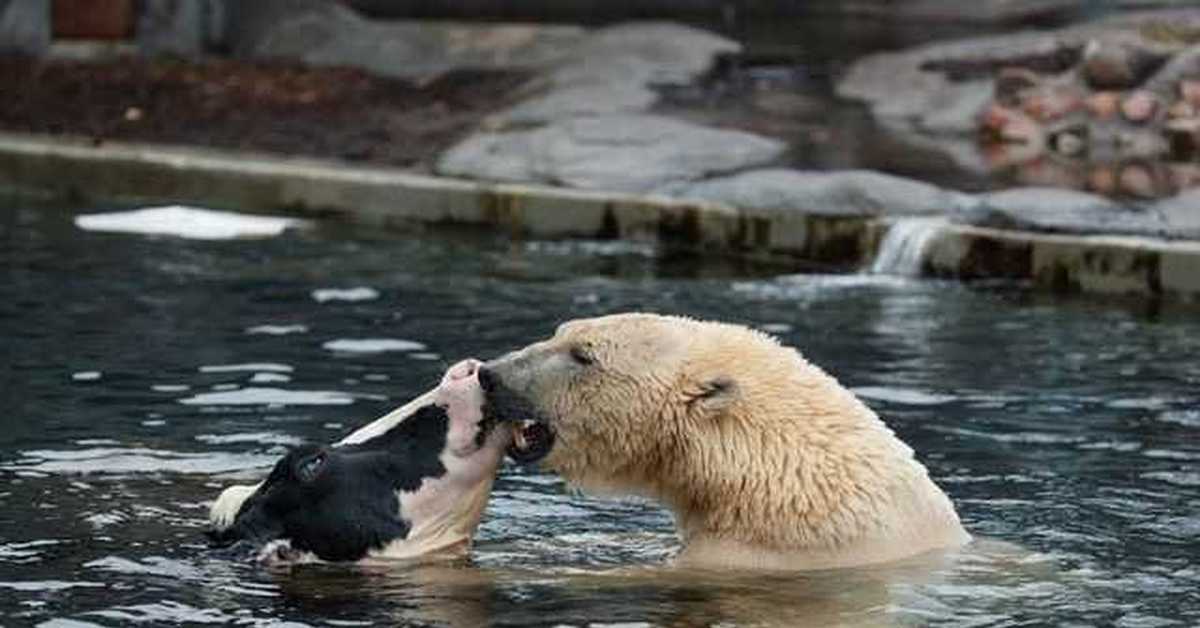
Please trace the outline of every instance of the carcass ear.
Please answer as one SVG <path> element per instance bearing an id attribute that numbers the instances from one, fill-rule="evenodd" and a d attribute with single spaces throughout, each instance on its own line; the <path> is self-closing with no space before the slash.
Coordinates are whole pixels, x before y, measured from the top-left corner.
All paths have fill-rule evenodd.
<path id="1" fill-rule="evenodd" d="M 689 386 L 684 392 L 689 412 L 709 415 L 717 413 L 725 409 L 735 401 L 740 394 L 739 386 L 733 378 L 723 374 L 698 380 Z"/>

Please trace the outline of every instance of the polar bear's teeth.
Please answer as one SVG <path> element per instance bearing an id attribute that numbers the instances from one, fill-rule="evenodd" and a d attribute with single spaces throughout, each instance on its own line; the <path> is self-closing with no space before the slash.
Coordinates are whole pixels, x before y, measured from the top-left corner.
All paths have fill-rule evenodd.
<path id="1" fill-rule="evenodd" d="M 527 449 L 529 444 L 525 436 L 525 433 L 528 428 L 528 421 L 523 421 L 518 424 L 517 429 L 514 430 L 514 444 L 517 449 Z"/>

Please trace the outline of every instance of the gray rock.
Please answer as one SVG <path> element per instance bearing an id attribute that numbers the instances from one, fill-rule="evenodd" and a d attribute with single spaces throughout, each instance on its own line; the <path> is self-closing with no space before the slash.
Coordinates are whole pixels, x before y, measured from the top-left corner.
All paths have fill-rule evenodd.
<path id="1" fill-rule="evenodd" d="M 1160 68 L 1146 82 L 1143 88 L 1169 100 L 1175 97 L 1178 82 L 1182 79 L 1200 77 L 1200 44 L 1197 44 L 1175 55 Z"/>
<path id="2" fill-rule="evenodd" d="M 549 86 L 548 92 L 524 102 L 499 116 L 502 120 L 514 123 L 542 123 L 571 117 L 640 112 L 647 110 L 657 102 L 657 95 L 649 86 L 669 84 L 687 84 L 710 68 L 717 54 L 740 51 L 740 44 L 705 31 L 673 23 L 653 22 L 635 22 L 601 29 L 587 36 L 548 71 L 543 81 Z"/>
<path id="3" fill-rule="evenodd" d="M 973 202 L 973 197 L 913 180 L 871 171 L 855 171 L 817 172 L 780 169 L 764 169 L 689 184 L 669 186 L 658 190 L 666 194 L 691 199 L 723 203 L 737 207 L 765 211 L 791 211 L 817 215 L 880 216 L 930 215 L 963 211 Z"/>
<path id="4" fill-rule="evenodd" d="M 707 175 L 724 173 L 761 165 L 778 157 L 786 147 L 780 142 L 743 132 L 713 129 L 654 115 L 608 115 L 564 120 L 537 129 L 500 133 L 483 133 L 470 137 L 444 154 L 435 166 L 438 174 L 490 180 L 551 183 L 580 188 L 635 192 L 646 192 L 673 182 L 693 180 Z"/>
<path id="5" fill-rule="evenodd" d="M 137 38 L 140 49 L 147 54 L 172 54 L 188 56 L 199 54 L 222 45 L 223 35 L 225 2 L 221 0 L 143 0 L 137 27 Z"/>
<path id="6" fill-rule="evenodd" d="M 906 0 L 902 2 L 877 1 L 833 3 L 836 10 L 868 15 L 880 19 L 903 21 L 918 20 L 963 23 L 998 24 L 1028 21 L 1035 18 L 1077 10 L 1079 6 L 1077 0 L 991 0 L 973 3 L 948 2 L 944 0 Z"/>
<path id="7" fill-rule="evenodd" d="M 867 102 L 877 117 L 915 119 L 936 117 L 941 109 L 960 105 L 962 96 L 957 93 L 963 86 L 950 78 L 948 67 L 1001 67 L 1012 64 L 1022 57 L 1037 57 L 1054 58 L 1072 44 L 1055 35 L 1039 33 L 1017 33 L 928 45 L 905 51 L 874 54 L 855 62 L 836 85 L 838 96 Z"/>
<path id="8" fill-rule="evenodd" d="M 51 37 L 51 17 L 50 0 L 0 0 L 0 52 L 14 52 L 26 54 L 40 54 L 48 48 Z"/>
<path id="9" fill-rule="evenodd" d="M 1150 207 L 1153 212 L 1157 213 L 1164 226 L 1164 235 L 1169 238 L 1200 240 L 1200 188 L 1193 188 L 1177 195 L 1157 202 Z"/>
<path id="10" fill-rule="evenodd" d="M 538 124 L 571 117 L 640 112 L 649 109 L 657 100 L 657 95 L 653 90 L 634 83 L 619 83 L 612 85 L 579 85 L 555 89 L 545 94 L 528 99 L 497 116 L 506 123 L 521 124 Z"/>
<path id="11" fill-rule="evenodd" d="M 1097 39 L 1088 42 L 1084 50 L 1081 68 L 1084 77 L 1093 88 L 1111 90 L 1125 90 L 1138 86 L 1166 61 L 1166 56 L 1148 50 L 1143 47 L 1127 42 L 1112 41 L 1108 39 Z"/>
<path id="12" fill-rule="evenodd" d="M 540 69 L 558 62 L 583 38 L 585 31 L 578 27 L 557 25 L 467 23 L 414 21 L 376 22 L 364 19 L 339 4 L 309 0 L 257 0 L 237 3 L 230 10 L 230 47 L 235 53 L 250 57 L 283 57 L 318 65 L 342 65 L 362 68 L 383 75 L 418 80 L 434 76 L 456 68 Z"/>
<path id="13" fill-rule="evenodd" d="M 591 34 L 568 54 L 550 75 L 550 80 L 557 85 L 605 85 L 619 83 L 631 83 L 639 85 L 685 85 L 710 68 L 717 54 L 738 52 L 742 47 L 736 42 L 703 30 L 669 22 L 635 22 L 601 29 Z"/>
<path id="14" fill-rule="evenodd" d="M 955 94 L 965 81 L 988 80 L 1001 68 L 1009 66 L 1027 67 L 1046 75 L 1055 75 L 1065 71 L 1081 58 L 1089 42 L 1103 41 L 1106 48 L 1135 50 L 1133 73 L 1137 79 L 1152 70 L 1164 59 L 1185 49 L 1186 43 L 1144 37 L 1143 33 L 1165 25 L 1180 30 L 1200 27 L 1200 13 L 1176 10 L 1128 14 L 1048 32 L 1021 32 L 934 43 L 907 50 L 869 55 L 853 63 L 836 85 L 837 95 L 866 102 L 876 117 L 908 120 L 918 126 L 922 120 L 954 119 L 952 112 L 941 111 L 961 106 L 961 96 Z M 1185 61 L 1172 60 L 1147 80 L 1154 83 L 1158 74 L 1168 78 L 1191 66 Z"/>
<path id="15" fill-rule="evenodd" d="M 983 227 L 1051 233 L 1164 236 L 1165 226 L 1157 212 L 1127 207 L 1096 195 L 1058 188 L 1027 187 L 986 194 L 979 197 L 980 203 L 955 216 L 957 222 Z"/>
<path id="16" fill-rule="evenodd" d="M 992 81 L 971 81 L 947 85 L 931 103 L 930 109 L 917 117 L 915 123 L 919 130 L 932 134 L 946 134 L 967 135 L 976 133 L 978 129 L 978 119 L 986 106 L 993 101 L 994 86 Z"/>

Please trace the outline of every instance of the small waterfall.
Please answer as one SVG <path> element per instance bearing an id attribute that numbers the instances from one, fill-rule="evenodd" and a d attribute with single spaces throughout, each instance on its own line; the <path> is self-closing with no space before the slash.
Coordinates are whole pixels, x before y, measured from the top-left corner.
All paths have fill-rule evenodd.
<path id="1" fill-rule="evenodd" d="M 880 274 L 910 276 L 920 275 L 926 249 L 945 221 L 940 217 L 911 217 L 898 219 L 890 225 L 880 245 L 870 269 L 871 274 Z"/>

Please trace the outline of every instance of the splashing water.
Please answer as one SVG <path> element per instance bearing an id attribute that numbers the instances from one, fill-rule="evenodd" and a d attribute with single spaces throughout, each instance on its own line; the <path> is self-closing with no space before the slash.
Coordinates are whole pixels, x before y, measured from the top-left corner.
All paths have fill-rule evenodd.
<path id="1" fill-rule="evenodd" d="M 878 274 L 909 276 L 920 276 L 926 249 L 945 221 L 939 217 L 901 218 L 889 227 L 881 243 L 871 267 L 871 273 Z"/>

